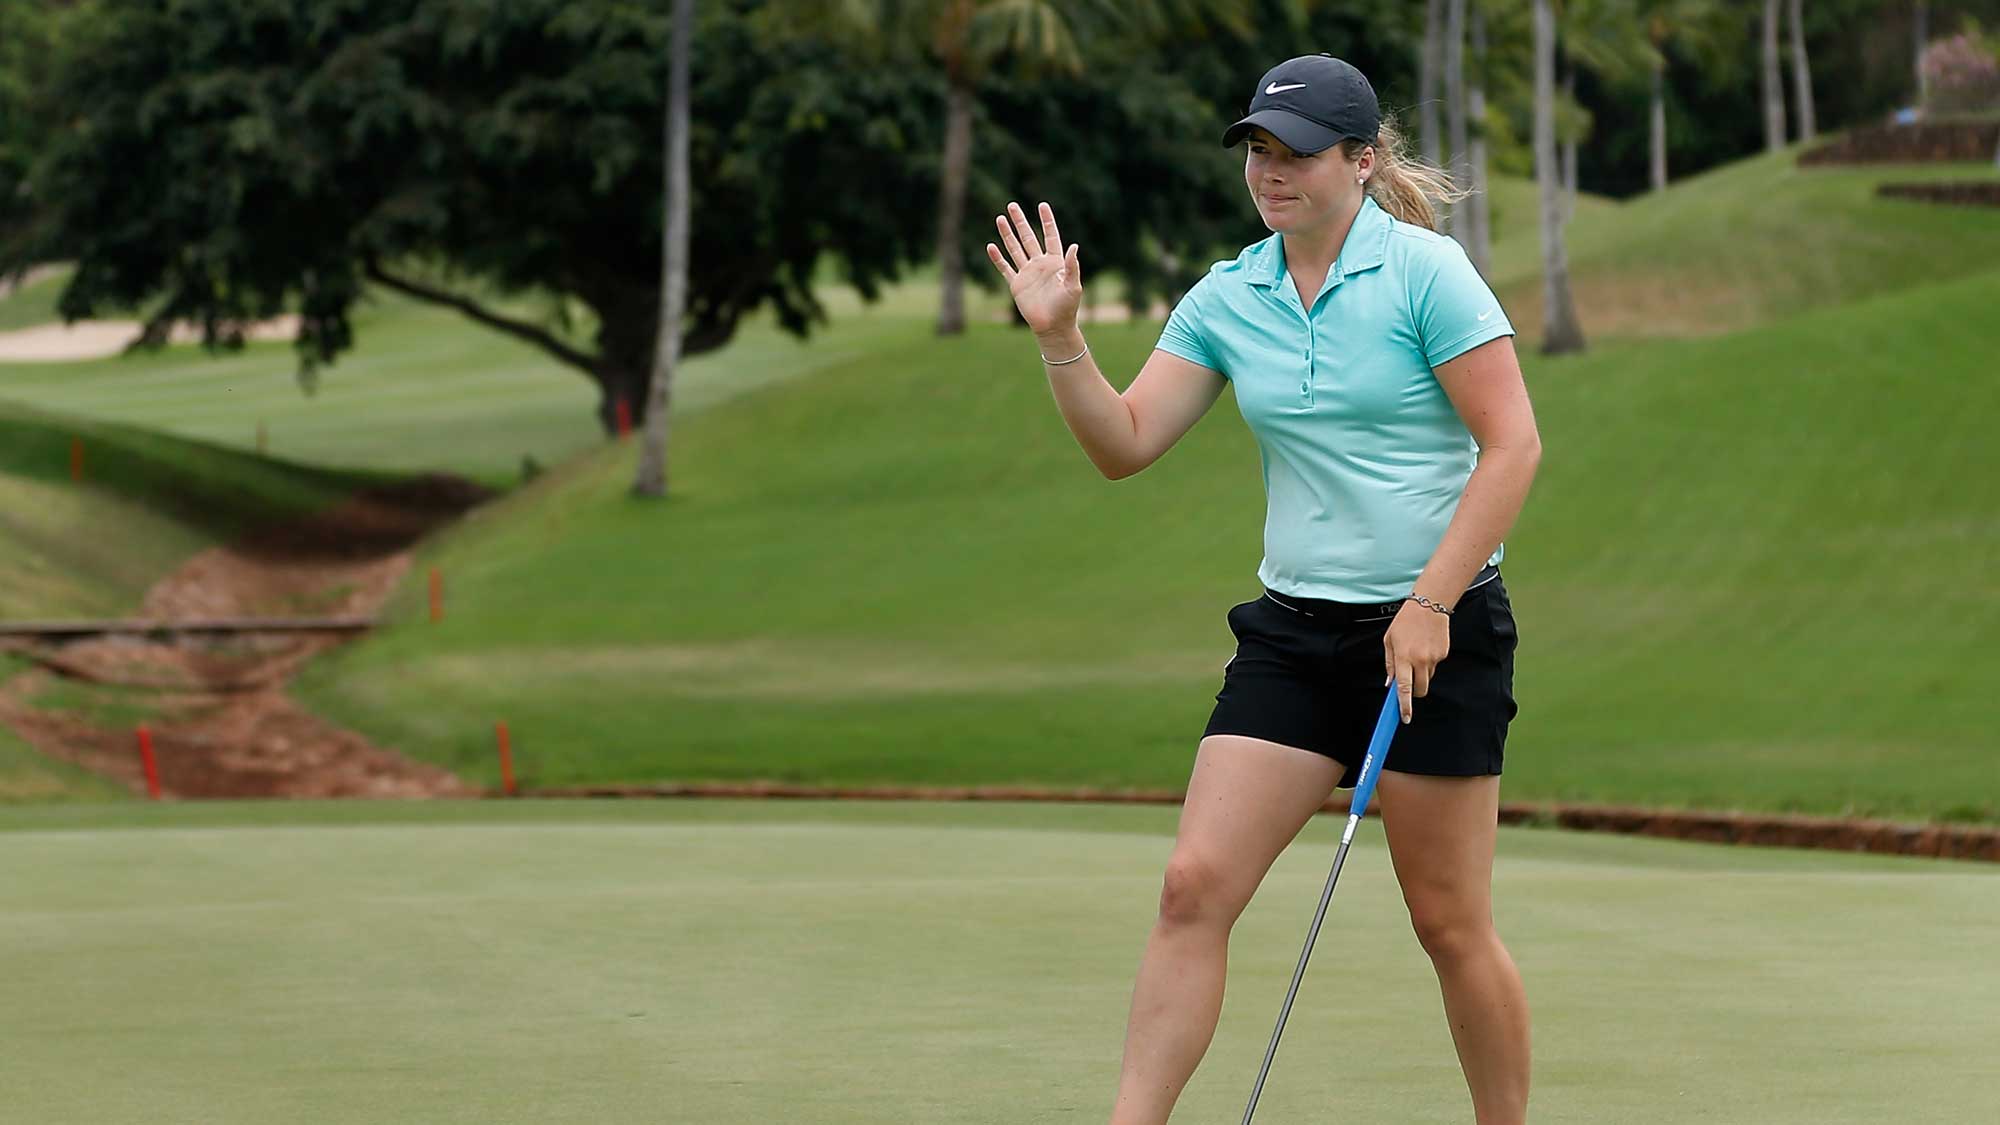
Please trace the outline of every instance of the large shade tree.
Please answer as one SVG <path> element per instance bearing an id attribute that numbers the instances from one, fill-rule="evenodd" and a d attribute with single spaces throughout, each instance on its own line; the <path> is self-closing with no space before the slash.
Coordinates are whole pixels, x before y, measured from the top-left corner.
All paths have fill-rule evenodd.
<path id="1" fill-rule="evenodd" d="M 119 308 L 143 311 L 146 341 L 159 342 L 176 319 L 197 322 L 212 346 L 240 345 L 246 324 L 291 308 L 302 316 L 297 348 L 306 377 L 353 345 L 351 310 L 369 282 L 445 306 L 544 350 L 594 381 L 607 430 L 622 403 L 642 414 L 660 312 L 663 153 L 660 139 L 668 19 L 659 7 L 608 0 L 513 0 L 501 6 L 430 0 L 348 0 L 338 5 L 247 5 L 231 0 L 99 0 L 37 96 L 64 120 L 25 177 L 35 213 L 0 245 L 0 267 L 65 256 L 79 265 L 59 304 L 70 319 Z M 748 0 L 710 0 L 694 32 L 699 75 L 691 90 L 692 211 L 683 355 L 721 347 L 751 311 L 768 305 L 784 327 L 801 333 L 823 314 L 813 288 L 822 255 L 836 254 L 845 278 L 869 295 L 923 249 L 922 225 L 883 199 L 925 197 L 933 186 L 915 152 L 928 147 L 936 82 L 905 70 L 859 70 L 828 43 L 773 32 Z"/>

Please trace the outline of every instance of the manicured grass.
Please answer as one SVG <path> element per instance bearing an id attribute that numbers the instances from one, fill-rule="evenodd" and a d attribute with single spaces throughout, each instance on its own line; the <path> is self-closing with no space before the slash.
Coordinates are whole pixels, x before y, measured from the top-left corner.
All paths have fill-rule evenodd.
<path id="1" fill-rule="evenodd" d="M 0 619 L 117 615 L 132 610 L 150 584 L 194 552 L 267 524 L 312 512 L 383 476 L 375 473 L 292 464 L 121 425 L 61 416 L 0 402 L 0 557 Z M 73 441 L 82 443 L 82 485 L 70 477 Z"/>
<path id="2" fill-rule="evenodd" d="M 0 807 L 29 803 L 55 809 L 69 802 L 115 802 L 131 799 L 124 788 L 80 768 L 42 754 L 23 742 L 4 726 L 0 726 Z M 4 653 L 0 655 L 0 679 L 16 670 Z"/>
<path id="3" fill-rule="evenodd" d="M 1876 197 L 1875 188 L 1883 182 L 1997 178 L 2000 170 L 1989 164 L 1799 168 L 1796 148 L 1743 160 L 1674 184 L 1669 190 L 1610 205 L 1581 205 L 1566 234 L 1574 296 L 1586 335 L 1593 339 L 1706 335 L 1749 328 L 1789 314 L 1990 270 L 2000 255 L 2000 209 L 1944 206 Z M 1529 195 L 1526 208 L 1511 204 L 1494 251 L 1493 280 L 1511 318 L 1525 336 L 1538 340 L 1541 333 L 1540 249 Z M 1495 204 L 1508 204 L 1514 185 L 1503 185 Z"/>
<path id="4" fill-rule="evenodd" d="M 0 299 L 0 332 L 32 327 L 57 320 L 56 301 L 71 272 L 68 268 L 38 279 L 29 284 L 10 291 Z"/>
<path id="5" fill-rule="evenodd" d="M 604 443 L 594 416 L 598 392 L 585 376 L 532 347 L 472 324 L 460 315 L 389 293 L 372 292 L 355 317 L 357 348 L 323 371 L 316 390 L 308 396 L 296 380 L 296 356 L 288 343 L 256 343 L 235 354 L 211 355 L 195 345 L 178 345 L 157 353 L 82 362 L 0 364 L 0 402 L 12 400 L 73 415 L 124 422 L 227 447 L 254 450 L 262 422 L 270 454 L 296 460 L 397 471 L 451 470 L 502 487 L 519 481 L 526 457 L 546 467 Z M 825 301 L 836 322 L 802 341 L 782 332 L 768 316 L 753 317 L 727 349 L 688 359 L 677 379 L 676 416 L 694 414 L 719 401 L 870 354 L 888 336 L 901 336 L 933 297 L 921 276 L 888 291 L 881 303 L 865 306 L 851 290 L 833 290 Z M 991 316 L 1000 299 L 973 290 L 967 304 L 972 315 Z M 26 291 L 0 303 L 0 311 L 34 295 Z"/>
<path id="6" fill-rule="evenodd" d="M 674 498 L 662 506 L 628 499 L 629 450 L 588 457 L 477 515 L 426 552 L 448 577 L 449 620 L 422 624 L 418 589 L 406 589 L 391 611 L 407 623 L 314 665 L 300 687 L 314 707 L 414 755 L 493 781 L 490 723 L 508 718 L 530 783 L 765 777 L 789 780 L 1179 786 L 1231 646 L 1223 610 L 1254 595 L 1262 506 L 1253 444 L 1227 402 L 1154 469 L 1119 485 L 1096 478 L 1062 426 L 1022 339 L 997 327 L 945 342 L 912 333 L 903 347 L 716 410 L 682 438 Z M 1577 360 L 1528 362 L 1548 453 L 1505 565 L 1521 632 L 1509 797 L 1973 820 L 2000 819 L 1991 777 L 1993 636 L 2000 623 L 2000 454 L 1984 423 L 2000 406 L 1984 316 L 2000 299 L 1998 274 L 1824 311 L 1732 338 L 1604 348 Z M 1112 372 L 1134 371 L 1153 341 L 1150 327 L 1094 331 L 1096 353 Z"/>
<path id="7" fill-rule="evenodd" d="M 8 1067 L 37 1079 L 10 1085 L 9 1113 L 31 1121 L 378 1122 L 996 1122 L 1102 1119 L 1114 1090 L 1133 974 L 1154 914 L 1175 809 L 705 802 L 302 804 L 0 810 L 10 862 L 0 880 L 0 1003 L 9 1014 Z M 1536 1121 L 1674 1123 L 1701 1117 L 1775 1125 L 1979 1120 L 1991 1105 L 1987 1046 L 2000 1031 L 2000 987 L 1985 963 L 2000 909 L 1993 870 L 1971 865 L 1503 830 L 1495 881 L 1496 919 L 1529 988 L 1536 1052 Z M 1430 966 L 1412 937 L 1375 822 L 1359 834 L 1259 1110 L 1259 1119 L 1459 1122 L 1469 1113 Z M 1320 817 L 1280 859 L 1233 932 L 1228 995 L 1214 1042 L 1180 1104 L 1187 1120 L 1233 1120 L 1241 1111 L 1331 856 L 1340 823 Z"/>

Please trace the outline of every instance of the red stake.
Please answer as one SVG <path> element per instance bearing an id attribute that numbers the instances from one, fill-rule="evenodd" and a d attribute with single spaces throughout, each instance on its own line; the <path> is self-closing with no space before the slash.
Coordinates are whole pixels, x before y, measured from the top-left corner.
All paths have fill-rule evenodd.
<path id="1" fill-rule="evenodd" d="M 513 774 L 509 727 L 505 721 L 498 721 L 495 725 L 495 729 L 499 753 L 504 792 L 509 796 L 517 795 L 515 779 Z"/>
<path id="2" fill-rule="evenodd" d="M 73 436 L 70 451 L 70 475 L 74 481 L 81 481 L 83 477 L 84 461 L 84 446 L 81 438 Z"/>
<path id="3" fill-rule="evenodd" d="M 431 622 L 440 622 L 443 618 L 443 596 L 441 572 L 438 568 L 434 567 L 429 570 L 429 613 Z"/>
<path id="4" fill-rule="evenodd" d="M 622 438 L 628 437 L 632 430 L 632 412 L 628 401 L 621 398 L 616 403 L 616 421 L 618 436 Z"/>
<path id="5" fill-rule="evenodd" d="M 156 801 L 161 799 L 161 793 L 156 759 L 151 732 L 147 726 L 142 724 L 137 729 L 138 744 L 147 782 L 149 798 Z"/>

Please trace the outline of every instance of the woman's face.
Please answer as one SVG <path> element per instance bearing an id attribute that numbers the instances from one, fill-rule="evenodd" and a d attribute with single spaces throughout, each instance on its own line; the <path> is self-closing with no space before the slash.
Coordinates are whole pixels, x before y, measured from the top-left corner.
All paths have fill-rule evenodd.
<path id="1" fill-rule="evenodd" d="M 1360 182 L 1373 172 L 1373 148 L 1364 148 L 1356 160 L 1348 160 L 1340 143 L 1311 156 L 1296 153 L 1263 129 L 1253 129 L 1247 140 L 1245 179 L 1260 216 L 1271 231 L 1283 233 L 1304 233 L 1334 221 L 1359 207 L 1364 188 Z"/>

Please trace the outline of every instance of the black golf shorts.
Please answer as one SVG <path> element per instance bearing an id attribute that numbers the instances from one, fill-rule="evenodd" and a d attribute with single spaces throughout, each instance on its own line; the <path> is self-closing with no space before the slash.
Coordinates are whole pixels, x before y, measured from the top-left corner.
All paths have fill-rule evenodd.
<path id="1" fill-rule="evenodd" d="M 1382 639 L 1401 604 L 1361 605 L 1301 598 L 1269 591 L 1230 609 L 1227 620 L 1238 642 L 1204 735 L 1243 735 L 1327 755 L 1347 768 L 1336 787 L 1353 788 L 1388 688 Z M 1450 651 L 1435 669 L 1425 696 L 1413 698 L 1411 723 L 1399 724 L 1383 768 L 1400 772 L 1444 776 L 1499 775 L 1508 725 L 1517 713 L 1512 681 L 1517 632 L 1507 593 L 1496 569 L 1488 567 L 1456 604 L 1449 620 Z"/>

